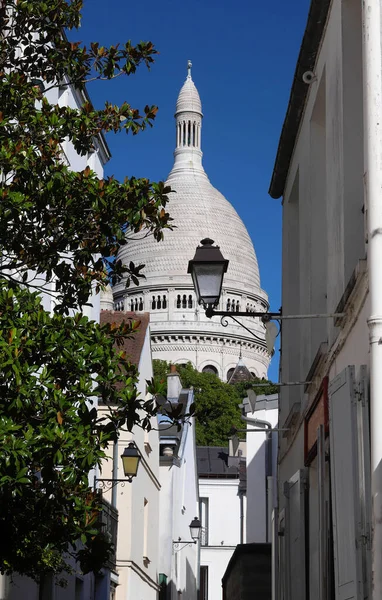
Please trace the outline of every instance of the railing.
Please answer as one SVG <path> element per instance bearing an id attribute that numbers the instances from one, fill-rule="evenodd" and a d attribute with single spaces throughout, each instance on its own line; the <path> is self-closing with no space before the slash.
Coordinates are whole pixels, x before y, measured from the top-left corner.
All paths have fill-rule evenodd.
<path id="1" fill-rule="evenodd" d="M 201 527 L 200 538 L 201 547 L 202 546 L 208 546 L 208 528 L 206 527 Z"/>
<path id="2" fill-rule="evenodd" d="M 111 570 L 115 570 L 116 566 L 116 553 L 117 543 L 118 521 L 118 511 L 108 502 L 104 499 L 102 499 L 102 506 L 101 519 L 103 530 L 107 537 L 108 541 L 112 543 L 113 547 L 113 550 L 109 558 L 109 560 L 106 566 Z"/>

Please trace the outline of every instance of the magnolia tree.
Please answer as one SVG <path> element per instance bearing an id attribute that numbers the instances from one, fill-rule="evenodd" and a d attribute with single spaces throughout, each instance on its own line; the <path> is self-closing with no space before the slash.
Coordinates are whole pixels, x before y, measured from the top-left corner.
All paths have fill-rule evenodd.
<path id="1" fill-rule="evenodd" d="M 57 573 L 69 568 L 70 556 L 80 561 L 83 571 L 99 570 L 111 549 L 99 526 L 100 499 L 88 486 L 88 470 L 102 462 L 108 444 L 117 439 L 120 428 L 150 427 L 150 418 L 156 411 L 155 401 L 143 401 L 136 393 L 137 373 L 117 344 L 133 333 L 140 323 L 127 321 L 121 327 L 103 326 L 88 320 L 81 312 L 94 290 L 98 293 L 107 283 L 125 280 L 137 284 L 142 274 L 142 265 L 122 264 L 116 254 L 126 242 L 126 230 L 144 230 L 159 242 L 171 221 L 166 209 L 170 189 L 146 179 L 100 179 L 89 168 L 73 173 L 62 158 L 62 143 L 72 143 L 79 156 L 91 153 L 96 139 L 108 131 L 136 134 L 152 125 L 157 108 L 147 106 L 141 111 L 125 103 L 118 107 L 107 102 L 102 110 L 95 110 L 84 91 L 87 82 L 132 75 L 141 64 L 150 67 L 156 52 L 151 42 L 103 47 L 93 42 L 89 48 L 68 40 L 64 31 L 77 29 L 81 21 L 81 0 L 2 0 L 0 11 L 0 378 L 0 568 L 3 573 L 19 572 L 40 581 L 46 573 Z M 54 87 L 73 86 L 85 98 L 80 109 L 50 104 L 43 93 Z M 55 309 L 50 315 L 41 304 L 42 279 L 55 294 Z M 101 420 L 93 403 L 96 398 L 110 408 L 108 416 Z"/>

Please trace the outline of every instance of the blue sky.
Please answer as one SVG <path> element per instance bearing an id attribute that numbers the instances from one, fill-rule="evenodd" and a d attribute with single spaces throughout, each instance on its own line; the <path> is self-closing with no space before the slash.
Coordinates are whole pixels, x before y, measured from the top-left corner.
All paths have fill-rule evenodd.
<path id="1" fill-rule="evenodd" d="M 95 105 L 100 107 L 106 99 L 114 103 L 128 102 L 139 109 L 146 104 L 157 104 L 159 111 L 154 128 L 133 138 L 123 134 L 107 136 L 107 140 L 113 155 L 105 173 L 121 179 L 126 175 L 143 176 L 155 180 L 165 179 L 172 166 L 175 137 L 174 110 L 177 96 L 186 76 L 188 58 L 193 62 L 192 75 L 201 97 L 204 112 L 202 145 L 204 167 L 211 181 L 234 206 L 243 220 L 253 240 L 260 267 L 261 284 L 268 294 L 272 310 L 278 310 L 281 303 L 281 202 L 270 198 L 267 193 L 298 54 L 311 0 L 274 1 L 246 0 L 197 0 L 186 2 L 171 0 L 128 2 L 124 0 L 84 0 L 83 22 L 79 33 L 69 36 L 86 42 L 99 41 L 103 46 L 131 40 L 135 43 L 141 40 L 151 40 L 160 52 L 150 72 L 143 67 L 136 75 L 109 82 L 90 83 L 89 92 Z M 269 369 L 269 378 L 278 381 L 278 351 Z"/>

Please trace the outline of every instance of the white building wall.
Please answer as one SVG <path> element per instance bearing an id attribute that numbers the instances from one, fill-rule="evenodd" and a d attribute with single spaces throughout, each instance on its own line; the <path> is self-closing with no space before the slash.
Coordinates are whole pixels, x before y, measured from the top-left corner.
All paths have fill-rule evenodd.
<path id="1" fill-rule="evenodd" d="M 178 542 L 179 538 L 186 541 L 190 540 L 190 531 L 189 526 L 194 517 L 199 515 L 199 498 L 196 471 L 195 440 L 195 430 L 194 421 L 193 419 L 183 427 L 181 441 L 177 458 L 170 464 L 160 464 L 160 474 L 161 492 L 159 502 L 159 536 L 160 552 L 158 572 L 167 576 L 167 582 L 170 590 L 169 600 L 196 600 L 199 574 L 199 544 L 188 544 L 178 551 L 173 542 Z M 183 546 L 182 540 L 179 546 Z"/>
<path id="2" fill-rule="evenodd" d="M 280 391 L 280 426 L 290 430 L 279 437 L 279 490 L 280 518 L 287 518 L 290 500 L 284 492 L 286 483 L 306 467 L 307 481 L 303 487 L 309 509 L 306 534 L 295 543 L 303 550 L 311 600 L 319 599 L 324 571 L 320 562 L 319 474 L 317 458 L 307 462 L 304 445 L 304 421 L 326 375 L 329 388 L 334 378 L 350 365 L 354 365 L 357 379 L 360 366 L 369 364 L 367 319 L 370 313 L 367 295 L 367 274 L 363 275 L 359 263 L 366 255 L 364 219 L 365 215 L 363 181 L 362 35 L 361 4 L 358 0 L 333 0 L 314 67 L 315 79 L 310 85 L 290 165 L 283 198 L 283 313 L 288 314 L 334 313 L 341 299 L 341 310 L 348 312 L 341 324 L 330 318 L 283 322 L 281 352 L 281 382 L 313 380 L 312 385 L 283 387 Z M 289 587 L 295 600 L 305 599 L 304 593 L 293 586 L 293 574 L 288 571 L 288 557 L 280 577 L 282 591 Z M 323 484 L 328 495 L 329 467 L 327 462 Z M 288 552 L 287 539 L 279 537 L 279 548 Z M 349 297 L 345 293 L 350 281 L 354 287 Z M 327 438 L 327 456 L 333 453 Z"/>
<path id="3" fill-rule="evenodd" d="M 246 543 L 262 543 L 270 540 L 269 524 L 267 520 L 268 513 L 267 504 L 267 476 L 275 476 L 276 472 L 273 466 L 275 456 L 271 457 L 275 450 L 274 443 L 269 442 L 267 450 L 266 432 L 248 432 L 248 430 L 255 429 L 262 427 L 251 423 L 247 423 L 247 436 L 246 440 L 247 454 L 247 508 L 246 531 Z M 247 418 L 263 420 L 269 422 L 272 427 L 277 427 L 278 419 L 278 407 L 273 407 L 275 408 L 258 410 L 246 414 Z M 276 434 L 272 434 L 274 442 Z"/>
<path id="4" fill-rule="evenodd" d="M 155 427 L 156 423 L 153 418 L 153 430 L 148 433 L 137 427 L 132 433 L 121 432 L 118 442 L 118 464 L 117 479 L 124 479 L 122 464 L 120 457 L 131 440 L 135 442 L 142 456 L 137 475 L 132 482 L 124 485 L 118 484 L 116 488 L 116 507 L 119 514 L 117 552 L 117 565 L 118 585 L 116 591 L 116 600 L 135 600 L 138 596 L 142 600 L 155 600 L 158 592 L 158 542 L 159 498 L 160 487 L 159 478 L 159 437 Z M 146 380 L 153 378 L 150 345 L 150 335 L 148 327 L 138 367 L 139 374 L 138 391 L 142 398 L 146 396 Z M 109 461 L 104 465 L 101 476 L 105 478 L 112 478 L 112 448 L 110 448 Z M 106 492 L 104 497 L 111 503 L 112 497 L 111 492 Z"/>
<path id="5" fill-rule="evenodd" d="M 241 508 L 239 492 L 239 479 L 210 479 L 199 478 L 199 491 L 200 499 L 208 498 L 207 534 L 206 545 L 201 545 L 201 552 L 200 565 L 208 567 L 208 600 L 221 600 L 222 594 L 221 581 L 236 545 L 240 543 L 240 526 Z"/>

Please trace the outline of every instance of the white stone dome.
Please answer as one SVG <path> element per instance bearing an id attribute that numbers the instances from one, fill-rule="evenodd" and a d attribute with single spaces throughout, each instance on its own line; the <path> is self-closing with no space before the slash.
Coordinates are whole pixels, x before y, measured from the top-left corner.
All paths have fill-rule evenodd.
<path id="1" fill-rule="evenodd" d="M 114 287 L 114 298 L 117 308 L 123 306 L 125 310 L 149 310 L 151 314 L 151 326 L 153 358 L 182 362 L 189 360 L 201 371 L 208 366 L 213 367 L 222 379 L 226 379 L 228 371 L 235 367 L 240 351 L 247 366 L 254 375 L 262 377 L 266 375 L 269 359 L 264 338 L 264 328 L 259 319 L 247 318 L 239 319 L 254 332 L 253 337 L 233 321 L 226 327 L 221 324 L 219 318 L 207 319 L 202 308 L 196 306 L 191 277 L 187 272 L 188 264 L 201 240 L 207 237 L 213 239 L 230 263 L 224 279 L 220 309 L 249 312 L 266 310 L 268 306 L 267 296 L 260 286 L 259 270 L 254 247 L 244 224 L 231 204 L 210 182 L 202 166 L 201 135 L 202 108 L 199 95 L 189 73 L 187 79 L 180 91 L 176 107 L 177 144 L 174 155 L 175 161 L 167 181 L 173 191 L 168 206 L 175 228 L 164 232 L 164 241 L 158 242 L 143 233 L 133 236 L 121 250 L 119 256 L 124 263 L 132 261 L 136 264 L 144 264 L 145 279 L 138 288 L 131 287 L 125 290 L 123 283 Z"/>

